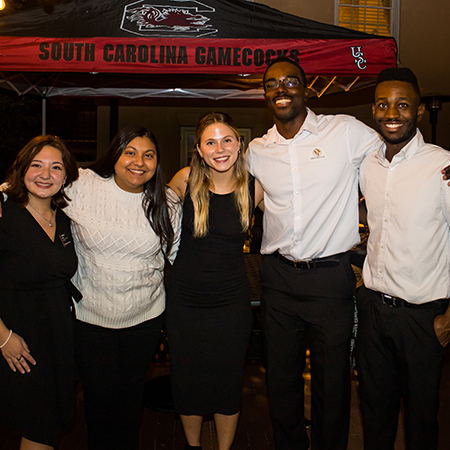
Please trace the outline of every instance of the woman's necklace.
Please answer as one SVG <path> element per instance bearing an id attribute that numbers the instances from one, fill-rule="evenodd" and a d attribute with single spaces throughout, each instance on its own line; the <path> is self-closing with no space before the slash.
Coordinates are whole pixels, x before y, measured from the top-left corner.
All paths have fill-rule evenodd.
<path id="1" fill-rule="evenodd" d="M 44 216 L 38 211 L 29 203 L 28 202 L 28 206 L 34 210 L 32 211 L 34 211 L 40 215 L 44 220 L 48 222 L 48 226 L 51 227 L 55 226 L 54 225 L 54 223 L 50 220 L 48 219 Z"/>

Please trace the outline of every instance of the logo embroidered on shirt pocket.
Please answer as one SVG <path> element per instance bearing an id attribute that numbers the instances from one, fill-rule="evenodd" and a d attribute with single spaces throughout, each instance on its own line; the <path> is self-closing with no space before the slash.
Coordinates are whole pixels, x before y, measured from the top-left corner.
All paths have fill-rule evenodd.
<path id="1" fill-rule="evenodd" d="M 310 160 L 322 159 L 326 157 L 324 151 L 319 148 L 315 148 L 310 156 Z"/>

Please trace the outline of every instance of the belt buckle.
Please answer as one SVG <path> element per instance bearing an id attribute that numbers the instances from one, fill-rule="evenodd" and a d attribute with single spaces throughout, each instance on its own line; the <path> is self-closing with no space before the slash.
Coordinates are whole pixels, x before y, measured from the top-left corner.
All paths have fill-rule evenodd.
<path id="1" fill-rule="evenodd" d="M 382 293 L 382 302 L 390 307 L 397 307 L 401 306 L 399 301 L 398 303 L 396 298 L 389 295 L 385 294 Z"/>
<path id="2" fill-rule="evenodd" d="M 295 268 L 295 269 L 300 270 L 302 270 L 301 264 L 303 263 L 306 264 L 306 269 L 308 270 L 313 268 L 314 266 L 314 262 L 311 260 L 294 260 L 292 261 Z"/>

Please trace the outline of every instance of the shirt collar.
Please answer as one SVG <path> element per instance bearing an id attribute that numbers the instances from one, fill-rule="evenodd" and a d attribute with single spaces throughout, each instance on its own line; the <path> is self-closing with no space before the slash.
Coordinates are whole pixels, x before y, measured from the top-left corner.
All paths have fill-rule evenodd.
<path id="1" fill-rule="evenodd" d="M 306 107 L 307 114 L 305 119 L 300 129 L 295 136 L 291 139 L 285 139 L 278 131 L 275 124 L 271 129 L 268 130 L 265 146 L 273 145 L 286 144 L 293 141 L 298 138 L 301 134 L 306 133 L 318 135 L 318 129 L 317 116 L 313 111 Z"/>
<path id="2" fill-rule="evenodd" d="M 402 148 L 398 154 L 393 157 L 399 160 L 407 159 L 408 160 L 412 158 L 415 153 L 424 145 L 424 140 L 422 135 L 418 128 L 415 135 L 406 146 Z M 386 145 L 384 141 L 378 150 L 377 155 L 376 155 L 381 165 L 385 166 L 389 166 L 389 161 L 385 158 L 386 149 Z"/>

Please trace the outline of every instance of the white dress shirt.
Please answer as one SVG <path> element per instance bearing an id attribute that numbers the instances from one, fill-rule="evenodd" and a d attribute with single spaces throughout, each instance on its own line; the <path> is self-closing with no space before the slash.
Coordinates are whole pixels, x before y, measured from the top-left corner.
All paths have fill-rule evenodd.
<path id="1" fill-rule="evenodd" d="M 378 151 L 366 158 L 361 167 L 361 188 L 366 200 L 370 233 L 368 242 L 367 255 L 363 270 L 364 283 L 368 288 L 418 304 L 449 297 L 450 293 L 450 188 L 442 178 L 441 170 L 450 164 L 450 152 L 437 146 L 425 143 L 421 134 L 418 130 L 415 136 L 390 162 L 385 158 L 385 144 Z"/>
<path id="2" fill-rule="evenodd" d="M 286 140 L 278 132 L 275 125 L 261 138 L 254 139 L 250 144 L 247 156 L 247 165 L 249 170 L 260 182 L 265 192 L 264 201 L 264 229 L 261 252 L 265 254 L 270 254 L 278 251 L 287 258 L 301 260 L 324 257 L 347 251 L 360 241 L 358 222 L 358 171 L 364 157 L 378 148 L 381 142 L 377 133 L 353 117 L 345 115 L 316 115 L 308 109 L 307 117 L 297 135 L 292 139 Z"/>

